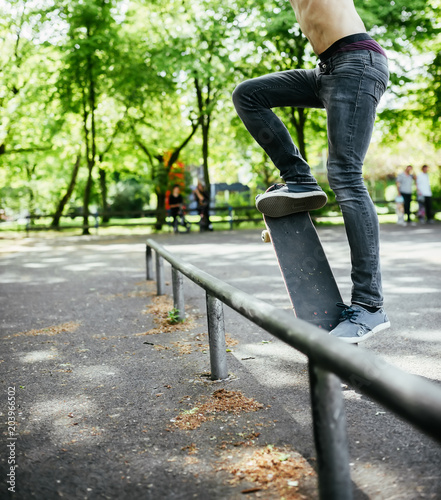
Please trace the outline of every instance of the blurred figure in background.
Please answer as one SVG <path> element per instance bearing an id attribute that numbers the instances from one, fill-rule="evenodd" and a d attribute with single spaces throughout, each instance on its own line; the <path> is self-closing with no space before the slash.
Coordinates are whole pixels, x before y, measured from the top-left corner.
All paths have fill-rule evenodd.
<path id="1" fill-rule="evenodd" d="M 415 179 L 415 175 L 413 173 L 413 167 L 409 164 L 402 173 L 398 174 L 396 182 L 399 194 L 401 195 L 404 200 L 404 213 L 407 218 L 407 223 L 411 223 L 411 217 L 410 208 L 412 196 L 413 187 L 413 183 Z"/>
<path id="2" fill-rule="evenodd" d="M 430 185 L 430 181 L 428 173 L 429 168 L 427 164 L 422 166 L 422 171 L 417 177 L 416 181 L 417 191 L 417 195 L 423 199 L 426 221 L 428 223 L 433 223 L 432 208 L 432 193 Z"/>
<path id="3" fill-rule="evenodd" d="M 202 182 L 198 182 L 196 189 L 193 192 L 195 200 L 197 203 L 197 209 L 200 216 L 200 231 L 213 231 L 212 225 L 210 221 L 209 214 L 209 195 L 204 186 Z"/>

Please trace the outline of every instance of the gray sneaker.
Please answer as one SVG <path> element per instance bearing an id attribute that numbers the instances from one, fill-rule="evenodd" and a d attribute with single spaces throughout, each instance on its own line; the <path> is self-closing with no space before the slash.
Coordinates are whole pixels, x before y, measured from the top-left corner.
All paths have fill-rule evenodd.
<path id="1" fill-rule="evenodd" d="M 375 313 L 369 312 L 361 306 L 356 304 L 349 306 L 340 303 L 336 305 L 344 308 L 340 317 L 340 323 L 329 334 L 338 338 L 347 343 L 358 343 L 366 340 L 374 335 L 374 334 L 390 327 L 390 322 L 382 307 Z"/>
<path id="2" fill-rule="evenodd" d="M 290 184 L 290 186 L 280 184 L 276 184 L 268 189 L 265 193 L 261 194 L 256 197 L 256 206 L 259 211 L 265 215 L 272 217 L 280 217 L 299 212 L 304 212 L 318 209 L 323 207 L 327 201 L 327 194 L 317 185 L 302 185 Z"/>

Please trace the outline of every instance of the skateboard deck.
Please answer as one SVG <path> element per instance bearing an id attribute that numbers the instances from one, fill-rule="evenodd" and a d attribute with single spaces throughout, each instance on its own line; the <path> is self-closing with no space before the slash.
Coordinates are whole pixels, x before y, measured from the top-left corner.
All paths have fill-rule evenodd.
<path id="1" fill-rule="evenodd" d="M 264 219 L 267 230 L 262 232 L 262 239 L 272 243 L 285 284 L 296 316 L 325 330 L 330 331 L 337 325 L 341 310 L 336 304 L 343 301 L 339 290 L 316 230 L 308 212 L 301 212 L 282 217 L 274 218 L 264 215 Z"/>

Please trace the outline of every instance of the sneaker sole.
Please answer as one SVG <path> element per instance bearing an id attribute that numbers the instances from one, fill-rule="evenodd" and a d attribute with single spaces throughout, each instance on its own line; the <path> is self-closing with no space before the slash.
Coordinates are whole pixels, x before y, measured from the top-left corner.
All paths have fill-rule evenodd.
<path id="1" fill-rule="evenodd" d="M 377 333 L 386 329 L 390 327 L 390 322 L 388 321 L 389 322 L 381 323 L 382 324 L 376 326 L 373 330 L 369 331 L 368 333 L 361 337 L 335 337 L 344 342 L 353 344 L 363 342 L 374 336 Z"/>
<path id="2" fill-rule="evenodd" d="M 321 192 L 313 193 L 306 193 L 296 194 L 295 197 L 280 193 L 276 195 L 272 195 L 265 196 L 265 194 L 261 195 L 256 201 L 256 208 L 265 215 L 276 218 L 300 212 L 306 212 L 322 208 L 327 203 L 327 198 L 325 194 Z"/>

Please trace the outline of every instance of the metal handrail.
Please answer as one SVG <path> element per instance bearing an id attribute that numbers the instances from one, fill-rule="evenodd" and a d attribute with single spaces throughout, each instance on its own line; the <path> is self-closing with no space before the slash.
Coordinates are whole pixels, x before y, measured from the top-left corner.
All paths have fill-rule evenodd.
<path id="1" fill-rule="evenodd" d="M 324 337 L 324 331 L 295 317 L 290 312 L 279 309 L 244 292 L 177 258 L 152 239 L 147 239 L 146 251 L 147 279 L 152 279 L 152 248 L 156 253 L 156 264 L 158 295 L 163 294 L 163 277 L 162 258 L 171 264 L 174 276 L 181 273 L 206 291 L 209 297 L 214 297 L 268 332 L 306 355 L 309 360 L 314 429 L 319 469 L 319 486 L 321 498 L 338 499 L 352 498 L 347 481 L 348 470 L 342 472 L 328 469 L 334 465 L 330 461 L 340 461 L 348 457 L 347 446 L 344 412 L 342 404 L 341 387 L 338 377 L 370 397 L 436 440 L 441 443 L 441 388 L 421 377 L 413 375 L 391 365 L 377 356 L 366 351 L 359 351 L 354 347 L 328 335 Z M 224 361 L 211 352 L 212 346 L 210 342 L 210 358 L 216 371 L 225 372 L 225 367 L 219 367 Z M 182 292 L 174 280 L 174 292 L 183 308 Z M 222 343 L 217 340 L 214 345 L 218 344 L 225 350 Z M 317 442 L 321 440 L 333 442 Z"/>

